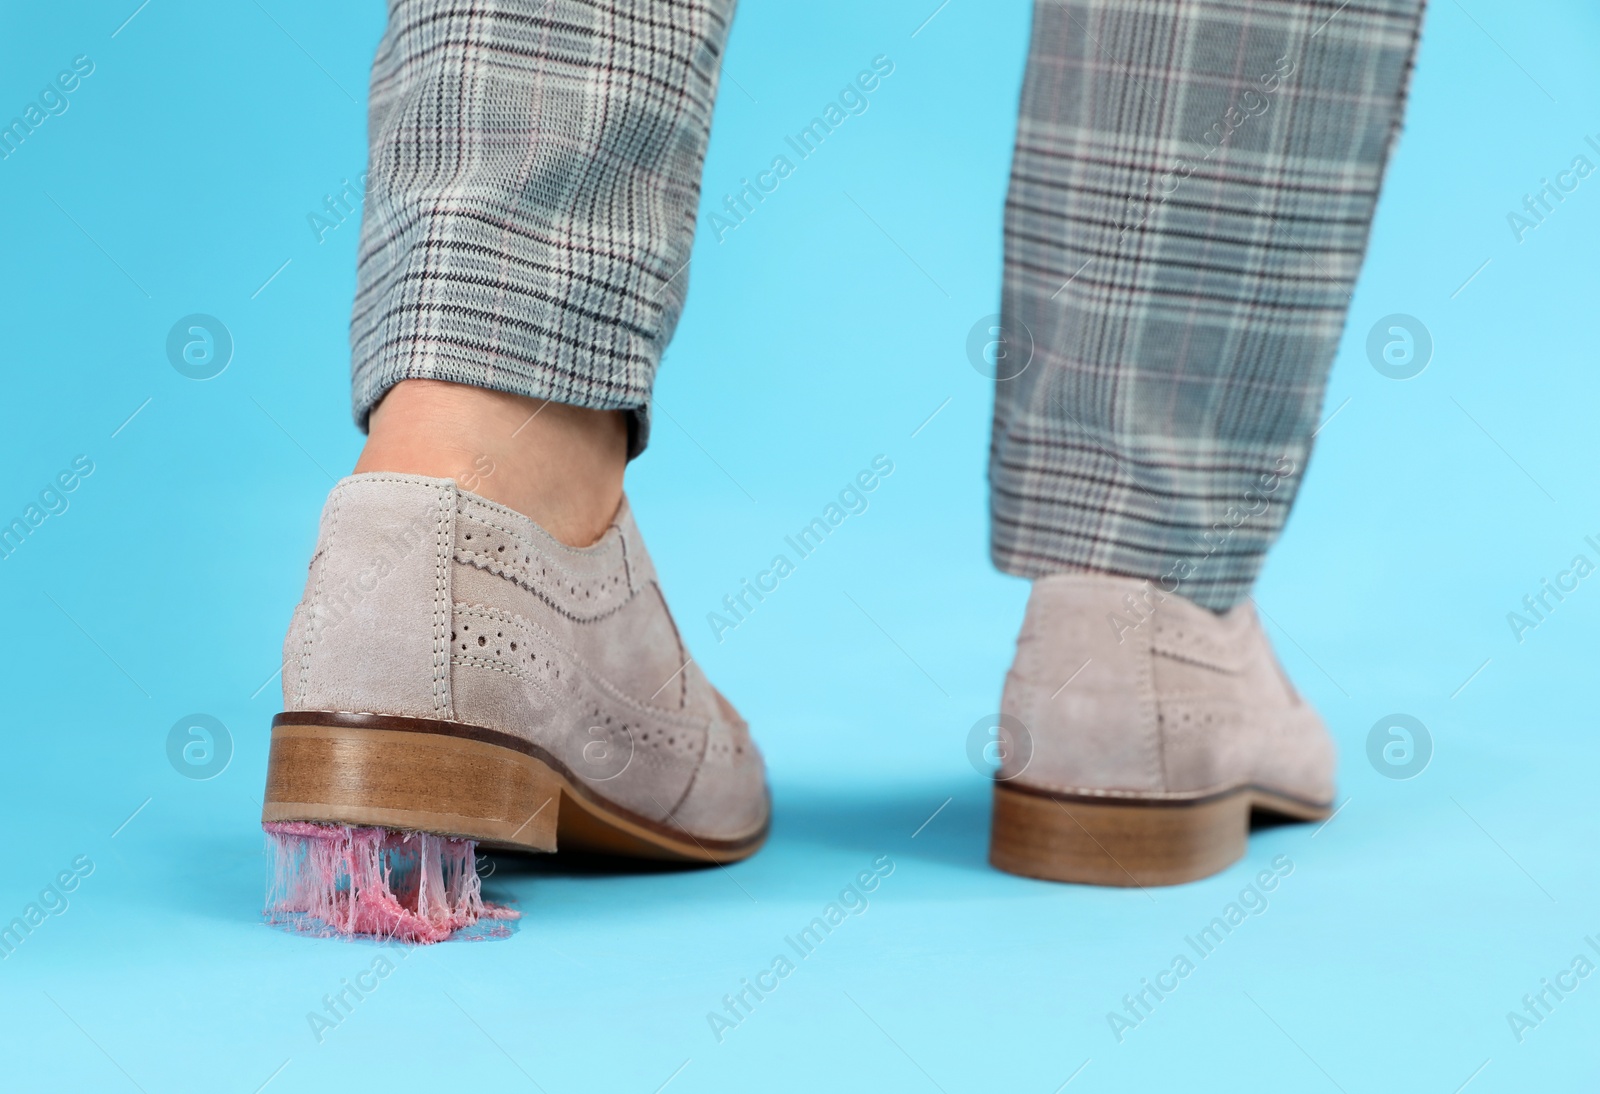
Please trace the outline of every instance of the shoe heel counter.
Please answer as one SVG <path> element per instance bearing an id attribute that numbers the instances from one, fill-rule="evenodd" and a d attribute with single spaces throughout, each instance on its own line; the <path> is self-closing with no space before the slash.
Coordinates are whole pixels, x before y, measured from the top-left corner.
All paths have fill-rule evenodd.
<path id="1" fill-rule="evenodd" d="M 1165 789 L 1160 730 L 1156 714 L 1151 651 L 1153 624 L 1141 624 L 1126 602 L 1126 595 L 1141 596 L 1143 583 L 1064 575 L 1036 580 L 1019 637 L 1015 660 L 1007 675 L 1001 711 L 1021 724 L 1027 741 L 1008 750 L 998 777 L 1062 791 L 1111 789 L 1148 791 Z"/>
<path id="2" fill-rule="evenodd" d="M 317 548 L 310 565 L 305 593 L 294 611 L 284 649 L 284 709 L 363 712 L 447 719 L 453 717 L 449 648 L 452 609 L 451 570 L 455 536 L 456 490 L 453 481 L 371 474 L 350 477 L 337 484 L 324 507 Z"/>

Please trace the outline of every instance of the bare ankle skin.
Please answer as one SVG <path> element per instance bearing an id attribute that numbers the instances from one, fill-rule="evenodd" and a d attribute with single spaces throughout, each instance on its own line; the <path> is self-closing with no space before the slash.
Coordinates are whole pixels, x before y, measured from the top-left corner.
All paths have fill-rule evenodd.
<path id="1" fill-rule="evenodd" d="M 600 539 L 620 506 L 627 455 L 627 426 L 624 412 L 594 410 L 452 383 L 421 379 L 401 381 L 388 392 L 369 417 L 369 438 L 354 468 L 355 473 L 383 471 L 454 479 L 460 487 L 521 512 L 568 546 L 587 546 Z"/>

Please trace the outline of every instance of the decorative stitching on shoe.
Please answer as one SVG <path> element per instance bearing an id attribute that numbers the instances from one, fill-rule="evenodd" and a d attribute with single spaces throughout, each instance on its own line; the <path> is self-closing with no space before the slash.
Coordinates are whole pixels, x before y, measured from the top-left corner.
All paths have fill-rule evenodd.
<path id="1" fill-rule="evenodd" d="M 699 757 L 695 760 L 695 765 L 683 791 L 666 814 L 667 819 L 672 819 L 688 800 L 701 772 L 705 769 L 707 757 L 710 753 L 711 738 L 716 724 L 720 723 L 709 724 L 706 731 L 702 736 L 702 743 Z"/>
<path id="2" fill-rule="evenodd" d="M 463 492 L 458 496 L 461 510 L 480 509 L 499 517 L 509 518 L 508 523 L 523 525 L 537 533 L 537 543 L 530 545 L 547 547 L 553 551 L 577 558 L 598 558 L 603 550 L 614 550 L 607 542 L 604 534 L 598 543 L 582 548 L 572 547 L 555 538 L 529 518 L 509 508 L 476 495 Z M 471 518 L 515 537 L 523 535 L 521 531 L 497 523 L 493 520 L 475 513 L 465 513 Z M 607 527 L 607 536 L 613 527 L 620 531 L 618 523 L 614 521 Z"/>
<path id="3" fill-rule="evenodd" d="M 532 553 L 539 553 L 544 550 L 565 553 L 570 559 L 596 563 L 598 568 L 612 569 L 617 563 L 607 556 L 620 553 L 620 546 L 606 543 L 607 535 L 589 548 L 573 548 L 545 534 L 542 539 L 535 539 L 523 531 L 488 519 L 480 514 L 463 513 L 468 519 L 506 535 L 524 546 Z M 565 572 L 577 572 L 569 567 L 565 567 Z M 552 564 L 565 565 L 553 558 Z M 529 525 L 534 528 L 539 527 L 530 521 Z"/>
<path id="4" fill-rule="evenodd" d="M 535 640 L 546 652 L 557 651 L 563 660 L 578 670 L 586 681 L 597 689 L 607 699 L 621 704 L 637 712 L 689 730 L 704 730 L 711 719 L 697 717 L 643 702 L 619 690 L 584 660 L 558 642 L 555 637 L 533 622 L 519 615 L 485 605 L 456 603 L 455 608 L 456 615 L 516 628 L 526 637 Z"/>
<path id="5" fill-rule="evenodd" d="M 636 565 L 633 557 L 633 553 L 629 548 L 629 538 L 619 522 L 613 525 L 618 529 L 621 548 L 623 570 L 630 591 L 635 594 L 641 591 L 647 582 L 642 579 L 644 568 Z"/>
<path id="6" fill-rule="evenodd" d="M 627 717 L 634 725 L 624 722 L 621 728 L 629 734 L 637 755 L 644 749 L 658 757 L 667 752 L 674 763 L 694 762 L 696 766 L 688 778 L 691 784 L 700 766 L 699 758 L 685 754 L 679 746 L 679 735 L 684 745 L 692 745 L 692 736 L 701 737 L 701 757 L 704 757 L 704 742 L 711 732 L 705 724 L 675 724 L 662 716 L 660 710 L 633 710 Z M 452 657 L 452 665 L 495 672 L 530 685 L 554 702 L 560 704 L 574 697 L 555 695 L 544 682 L 530 676 L 518 666 L 492 658 L 457 654 Z M 591 718 L 611 722 L 600 703 L 591 698 L 591 694 L 580 691 L 577 696 L 592 711 Z M 611 695 L 602 695 L 601 700 L 611 700 Z M 505 727 L 507 732 L 516 732 L 515 728 Z"/>
<path id="7" fill-rule="evenodd" d="M 316 625 L 316 610 L 321 601 L 324 578 L 326 574 L 326 555 L 331 546 L 337 530 L 343 495 L 342 491 L 336 486 L 329 499 L 330 510 L 328 531 L 326 537 L 319 537 L 319 548 L 313 557 L 313 565 L 320 558 L 323 564 L 317 568 L 313 591 L 305 615 L 306 630 L 301 653 L 301 668 L 294 702 L 298 705 L 304 701 L 309 686 L 308 682 L 314 641 L 319 629 Z"/>
<path id="8" fill-rule="evenodd" d="M 1175 659 L 1186 661 L 1219 671 L 1235 674 L 1242 672 L 1247 658 L 1243 652 L 1230 652 L 1228 646 L 1201 633 L 1195 628 L 1180 624 L 1172 624 L 1157 618 L 1152 644 L 1156 652 Z M 1235 636 L 1235 644 L 1241 636 Z"/>
<path id="9" fill-rule="evenodd" d="M 690 670 L 694 662 L 685 645 L 675 619 L 665 601 L 665 597 L 658 584 L 653 584 L 653 590 L 657 604 L 667 620 L 677 647 L 677 656 L 680 662 L 680 667 L 674 675 L 677 686 L 678 697 L 677 706 L 680 710 L 687 709 Z M 704 697 L 715 710 L 716 704 L 710 695 Z"/>
<path id="10" fill-rule="evenodd" d="M 518 666 L 499 659 L 483 656 L 457 654 L 452 652 L 451 657 L 451 665 L 481 668 L 501 673 L 512 677 L 528 685 L 542 694 L 553 703 L 560 703 L 564 697 L 557 694 L 543 681 L 529 674 Z"/>
<path id="11" fill-rule="evenodd" d="M 1185 734 L 1200 733 L 1204 734 L 1213 733 L 1220 729 L 1239 725 L 1245 716 L 1243 710 L 1219 702 L 1173 700 L 1169 698 L 1163 701 L 1158 716 L 1164 727 L 1169 726 L 1177 733 Z M 1268 719 L 1262 723 L 1268 733 L 1282 734 L 1282 727 L 1274 720 Z"/>
<path id="12" fill-rule="evenodd" d="M 439 486 L 435 492 L 437 501 L 434 622 L 434 674 L 433 689 L 435 710 L 448 714 L 450 707 L 449 682 L 450 660 L 446 635 L 452 603 L 450 592 L 450 565 L 453 542 L 453 521 L 455 506 L 451 486 Z"/>
<path id="13" fill-rule="evenodd" d="M 1168 785 L 1165 757 L 1165 744 L 1159 720 L 1159 711 L 1154 680 L 1154 649 L 1148 644 L 1136 654 L 1135 673 L 1138 687 L 1140 719 L 1139 735 L 1148 773 L 1156 784 L 1164 787 Z"/>
<path id="14" fill-rule="evenodd" d="M 566 575 L 581 580 L 584 573 L 608 573 L 616 569 L 626 555 L 621 526 L 614 521 L 598 542 L 586 548 L 574 548 L 556 539 L 534 522 L 509 510 L 504 510 L 505 515 L 517 518 L 513 521 L 498 521 L 481 512 L 473 512 L 469 499 L 463 498 L 463 515 L 466 519 L 501 533 L 522 547 L 526 554 L 537 556 Z M 501 515 L 490 509 L 494 516 Z M 475 508 L 486 508 L 480 504 Z"/>
<path id="15" fill-rule="evenodd" d="M 1168 791 L 1133 790 L 1077 787 L 1048 787 L 1024 781 L 1019 785 L 1030 787 L 1049 795 L 1071 795 L 1075 796 L 1109 798 L 1134 801 L 1147 800 L 1182 801 L 1197 798 L 1203 798 L 1240 791 L 1251 788 L 1253 784 L 1246 782 L 1236 782 L 1220 784 L 1202 790 Z M 1289 792 L 1268 787 L 1261 787 L 1266 791 L 1290 797 L 1298 797 Z"/>
<path id="16" fill-rule="evenodd" d="M 632 593 L 625 599 L 601 611 L 586 615 L 573 611 L 570 603 L 571 597 L 558 599 L 550 594 L 549 589 L 544 583 L 534 581 L 530 570 L 513 569 L 494 556 L 482 552 L 465 550 L 457 546 L 454 555 L 456 561 L 496 575 L 532 593 L 553 610 L 574 622 L 587 623 L 601 621 L 622 610 L 631 602 Z"/>
<path id="17" fill-rule="evenodd" d="M 599 544 L 585 549 L 570 548 L 554 540 L 530 521 L 518 523 L 491 519 L 479 512 L 463 512 L 454 547 L 457 560 L 498 575 L 536 592 L 554 608 L 573 619 L 582 621 L 603 618 L 628 602 L 637 589 L 628 576 L 624 538 L 618 525 L 613 524 Z"/>

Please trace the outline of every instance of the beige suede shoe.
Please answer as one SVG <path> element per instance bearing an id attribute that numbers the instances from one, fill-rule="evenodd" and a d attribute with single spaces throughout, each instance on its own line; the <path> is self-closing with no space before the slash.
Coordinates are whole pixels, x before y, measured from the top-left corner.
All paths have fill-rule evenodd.
<path id="1" fill-rule="evenodd" d="M 274 719 L 263 820 L 272 832 L 302 833 L 286 821 L 431 833 L 524 851 L 578 849 L 692 862 L 730 862 L 755 853 L 768 831 L 769 805 L 762 760 L 742 719 L 706 679 L 684 649 L 625 501 L 606 535 L 591 548 L 569 549 L 517 512 L 458 489 L 454 481 L 393 474 L 360 474 L 340 481 L 327 503 L 303 601 L 295 611 L 284 649 L 284 711 Z"/>
<path id="2" fill-rule="evenodd" d="M 1144 580 L 1073 573 L 1035 581 L 1002 705 L 1002 765 L 996 777 L 990 859 L 1001 870 L 1045 879 L 1107 885 L 1164 885 L 1193 880 L 1219 871 L 1243 855 L 1253 808 L 1310 821 L 1331 815 L 1335 751 L 1321 720 L 1288 683 L 1249 603 L 1220 616 Z"/>

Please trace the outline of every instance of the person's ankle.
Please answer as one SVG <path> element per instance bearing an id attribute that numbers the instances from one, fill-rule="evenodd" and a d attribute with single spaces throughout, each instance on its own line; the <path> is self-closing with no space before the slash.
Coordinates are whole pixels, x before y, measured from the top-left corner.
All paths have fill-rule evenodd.
<path id="1" fill-rule="evenodd" d="M 603 536 L 620 504 L 627 457 L 627 426 L 624 412 L 588 409 L 442 381 L 405 380 L 391 388 L 369 417 L 369 437 L 354 470 L 359 473 L 384 471 L 454 479 L 459 487 L 523 513 L 568 546 L 587 546 Z"/>

